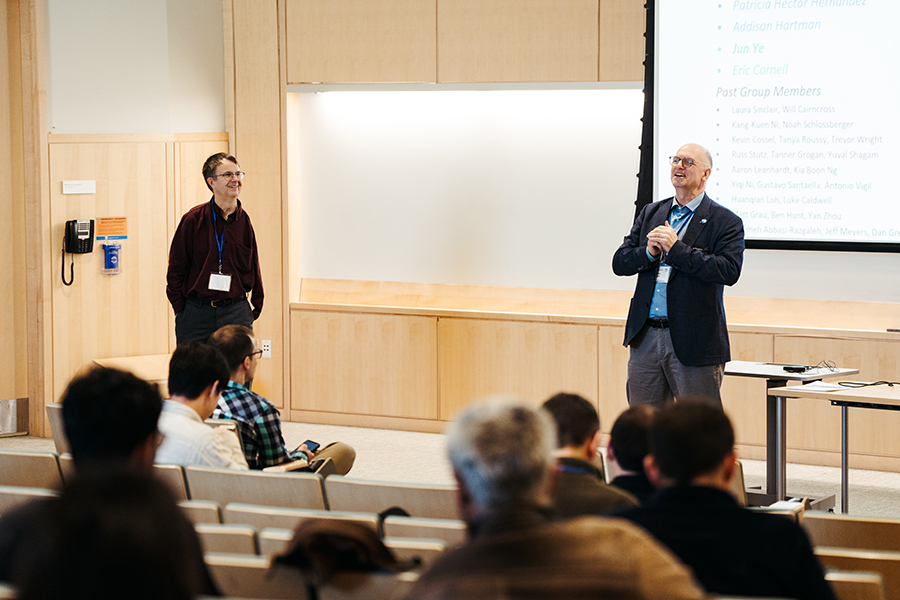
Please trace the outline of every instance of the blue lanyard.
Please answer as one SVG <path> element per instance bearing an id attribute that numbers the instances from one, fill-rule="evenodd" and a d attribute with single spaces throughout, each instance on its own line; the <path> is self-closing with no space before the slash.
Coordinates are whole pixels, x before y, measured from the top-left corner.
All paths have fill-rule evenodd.
<path id="1" fill-rule="evenodd" d="M 595 473 L 589 468 L 562 464 L 558 464 L 556 468 L 558 470 L 556 471 L 565 472 L 591 475 Z"/>
<path id="2" fill-rule="evenodd" d="M 214 235 L 216 240 L 218 251 L 218 259 L 219 273 L 222 274 L 222 257 L 224 242 L 224 227 L 223 230 L 221 241 L 218 235 L 217 226 L 217 207 L 214 202 L 214 199 L 211 199 L 211 204 L 214 223 Z"/>

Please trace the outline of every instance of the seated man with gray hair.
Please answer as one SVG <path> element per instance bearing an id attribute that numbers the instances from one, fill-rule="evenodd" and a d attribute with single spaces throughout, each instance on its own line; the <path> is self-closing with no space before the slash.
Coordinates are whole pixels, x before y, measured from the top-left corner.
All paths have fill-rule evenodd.
<path id="1" fill-rule="evenodd" d="M 691 599 L 707 597 L 694 581 L 689 571 L 645 532 L 621 520 L 587 516 L 560 522 L 552 521 L 549 510 L 554 469 L 555 432 L 549 415 L 518 401 L 497 399 L 471 405 L 447 429 L 448 454 L 459 486 L 458 499 L 460 515 L 467 525 L 470 539 L 460 547 L 444 554 L 419 580 L 407 598 L 414 599 L 546 598 Z"/>

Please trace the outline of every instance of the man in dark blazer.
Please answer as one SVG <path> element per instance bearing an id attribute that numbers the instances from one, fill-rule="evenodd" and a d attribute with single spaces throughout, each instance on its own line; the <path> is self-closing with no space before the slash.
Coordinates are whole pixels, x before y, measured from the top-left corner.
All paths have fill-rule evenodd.
<path id="1" fill-rule="evenodd" d="M 624 344 L 631 347 L 628 369 L 627 393 L 629 404 L 663 405 L 675 398 L 701 400 L 721 405 L 720 388 L 726 362 L 731 358 L 723 301 L 723 286 L 736 284 L 741 271 L 744 246 L 743 224 L 739 217 L 707 196 L 704 190 L 712 169 L 712 157 L 706 149 L 696 144 L 685 144 L 670 160 L 674 197 L 645 206 L 613 258 L 613 271 L 620 276 L 639 275 L 626 324 Z"/>
<path id="2" fill-rule="evenodd" d="M 735 471 L 734 431 L 729 419 L 721 409 L 705 403 L 677 402 L 658 411 L 650 427 L 650 451 L 645 460 L 645 471 L 658 490 L 642 507 L 627 509 L 613 515 L 627 519 L 647 530 L 692 569 L 696 577 L 707 590 L 715 595 L 791 598 L 802 600 L 836 600 L 804 530 L 796 521 L 781 515 L 755 512 L 740 506 L 730 492 L 730 483 Z"/>

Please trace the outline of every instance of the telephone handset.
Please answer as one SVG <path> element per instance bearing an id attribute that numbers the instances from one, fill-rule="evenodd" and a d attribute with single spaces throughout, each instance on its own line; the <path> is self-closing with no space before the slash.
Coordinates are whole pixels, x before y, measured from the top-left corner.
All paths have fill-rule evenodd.
<path id="1" fill-rule="evenodd" d="M 80 220 L 70 220 L 65 222 L 65 230 L 62 261 L 62 280 L 64 285 L 68 286 L 72 285 L 74 278 L 74 255 L 70 265 L 70 276 L 67 282 L 65 275 L 65 253 L 76 254 L 90 253 L 93 251 L 94 237 L 94 221 L 91 219 L 82 219 Z"/>
<path id="2" fill-rule="evenodd" d="M 94 237 L 94 222 L 91 218 L 90 220 L 71 220 L 66 222 L 65 227 L 65 236 L 64 249 L 66 253 L 77 254 L 89 253 L 93 251 Z"/>

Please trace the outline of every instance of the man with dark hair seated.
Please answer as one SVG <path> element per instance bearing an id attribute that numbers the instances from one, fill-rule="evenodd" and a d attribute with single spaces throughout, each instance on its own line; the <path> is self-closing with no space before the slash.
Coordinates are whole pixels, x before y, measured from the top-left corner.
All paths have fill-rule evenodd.
<path id="1" fill-rule="evenodd" d="M 179 345 L 172 354 L 169 366 L 168 386 L 170 398 L 164 402 L 158 428 L 165 437 L 156 454 L 156 462 L 185 465 L 197 465 L 241 469 L 249 469 L 236 433 L 220 427 L 212 427 L 203 422 L 211 417 L 217 405 L 221 391 L 228 385 L 230 374 L 224 356 L 215 348 L 205 343 L 194 340 Z"/>
<path id="2" fill-rule="evenodd" d="M 65 433 L 68 440 L 75 467 L 74 483 L 67 480 L 67 485 L 75 485 L 83 478 L 95 481 L 104 479 L 106 473 L 122 473 L 113 485 L 129 487 L 136 481 L 145 480 L 147 488 L 157 488 L 165 484 L 153 482 L 152 467 L 159 438 L 157 427 L 162 401 L 157 388 L 129 373 L 115 369 L 95 368 L 71 380 L 61 399 Z M 60 498 L 47 498 L 23 504 L 4 514 L 0 522 L 0 580 L 18 586 L 37 573 L 49 579 L 46 584 L 62 585 L 67 593 L 45 597 L 100 597 L 74 588 L 59 580 L 53 571 L 36 570 L 32 562 L 35 555 L 22 549 L 35 548 L 33 540 L 42 535 L 63 536 L 51 538 L 66 544 L 62 549 L 72 560 L 98 560 L 89 554 L 92 538 L 100 533 L 88 525 L 66 531 L 47 530 L 48 522 L 64 529 L 75 527 L 74 523 L 59 517 L 69 510 Z M 153 515 L 148 526 L 158 531 L 170 548 L 169 565 L 179 564 L 191 596 L 219 594 L 206 568 L 200 544 L 192 525 L 178 508 L 170 493 L 161 502 L 167 506 L 166 510 Z M 117 499 L 93 497 L 95 501 L 111 510 L 110 516 L 120 516 L 113 508 Z M 75 489 L 101 490 L 90 484 Z M 114 518 L 109 524 L 130 527 L 131 523 L 116 523 Z M 122 490 L 123 495 L 131 494 L 132 490 Z M 125 592 L 122 597 L 138 597 Z M 43 597 L 27 594 L 20 597 Z M 169 577 L 182 577 L 172 572 Z"/>
<path id="3" fill-rule="evenodd" d="M 611 467 L 610 474 L 615 476 L 609 483 L 632 494 L 643 504 L 655 490 L 644 472 L 643 461 L 648 452 L 649 440 L 648 442 L 649 431 L 655 411 L 651 405 L 636 405 L 624 411 L 616 420 L 612 428 L 607 448 L 607 460 Z"/>
<path id="4" fill-rule="evenodd" d="M 814 554 L 806 534 L 798 524 L 786 516 L 756 512 L 740 507 L 728 491 L 735 467 L 734 434 L 730 421 L 721 408 L 706 403 L 676 402 L 657 411 L 650 430 L 650 449 L 645 461 L 646 472 L 658 490 L 644 506 L 623 511 L 617 514 L 643 527 L 666 545 L 693 570 L 697 578 L 710 592 L 723 595 L 790 598 L 801 600 L 835 600 L 834 595 Z"/>
<path id="5" fill-rule="evenodd" d="M 209 340 L 210 344 L 220 350 L 225 357 L 230 373 L 230 381 L 223 390 L 213 417 L 237 420 L 246 460 L 251 469 L 262 469 L 298 460 L 331 459 L 337 474 L 344 475 L 350 470 L 355 460 L 355 449 L 342 442 L 333 442 L 316 451 L 303 444 L 291 451 L 286 448 L 282 433 L 279 411 L 269 400 L 250 390 L 261 353 L 252 330 L 242 325 L 226 325 L 213 333 Z"/>
<path id="6" fill-rule="evenodd" d="M 421 577 L 407 599 L 547 599 L 597 598 L 677 600 L 707 598 L 685 567 L 642 530 L 622 520 L 588 515 L 554 523 L 549 512 L 553 469 L 554 428 L 548 414 L 519 401 L 497 400 L 472 404 L 449 425 L 447 433 L 448 454 L 459 486 L 458 498 L 460 517 L 468 524 L 469 542 L 444 553 Z"/>
<path id="7" fill-rule="evenodd" d="M 559 393 L 546 401 L 542 406 L 552 417 L 556 427 L 557 480 L 553 496 L 554 507 L 559 515 L 564 518 L 590 514 L 600 514 L 613 510 L 637 505 L 637 500 L 630 494 L 605 483 L 602 472 L 595 466 L 594 461 L 598 455 L 600 423 L 598 413 L 590 402 L 577 394 Z"/>

